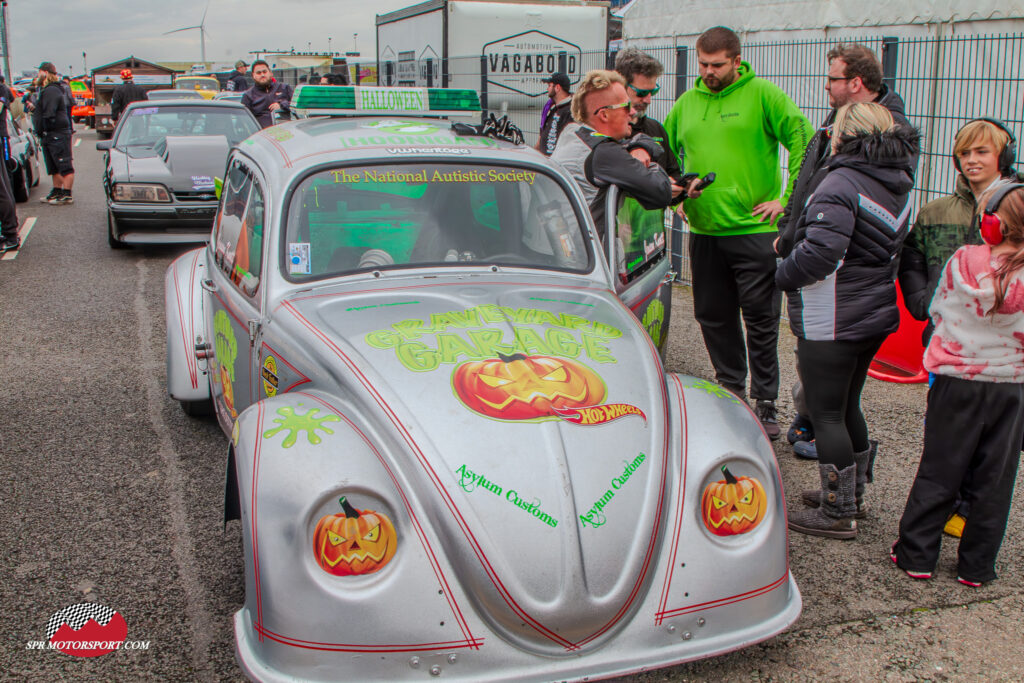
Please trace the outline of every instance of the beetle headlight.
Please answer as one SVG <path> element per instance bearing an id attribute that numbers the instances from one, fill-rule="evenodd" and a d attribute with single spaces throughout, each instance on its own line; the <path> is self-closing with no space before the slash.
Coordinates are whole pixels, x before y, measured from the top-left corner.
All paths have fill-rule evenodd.
<path id="1" fill-rule="evenodd" d="M 113 192 L 113 200 L 121 202 L 171 202 L 170 194 L 163 185 L 155 184 L 141 184 L 119 183 L 114 185 Z"/>

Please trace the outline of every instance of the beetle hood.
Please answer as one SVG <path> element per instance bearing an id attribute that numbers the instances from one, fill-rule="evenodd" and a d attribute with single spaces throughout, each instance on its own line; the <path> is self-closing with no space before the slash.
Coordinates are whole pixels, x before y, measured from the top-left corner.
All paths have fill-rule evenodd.
<path id="1" fill-rule="evenodd" d="M 650 585 L 664 523 L 668 463 L 665 376 L 655 348 L 635 318 L 611 292 L 583 282 L 561 289 L 518 282 L 464 283 L 295 297 L 285 302 L 279 324 L 301 326 L 294 334 L 316 337 L 310 348 L 323 355 L 324 368 L 388 437 L 388 450 L 426 511 L 452 566 L 483 617 L 509 640 L 532 650 L 554 654 L 578 651 L 598 642 L 635 608 Z"/>

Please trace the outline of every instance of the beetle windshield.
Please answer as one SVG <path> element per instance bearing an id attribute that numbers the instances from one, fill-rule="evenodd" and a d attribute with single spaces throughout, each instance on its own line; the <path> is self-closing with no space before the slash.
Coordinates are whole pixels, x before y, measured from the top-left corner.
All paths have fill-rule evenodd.
<path id="1" fill-rule="evenodd" d="M 555 179 L 535 169 L 450 163 L 412 163 L 339 168 L 321 171 L 306 178 L 292 195 L 285 238 L 282 247 L 283 272 L 291 281 L 307 281 L 356 271 L 412 266 L 457 266 L 495 264 L 582 272 L 590 269 L 591 257 L 581 223 L 565 190 Z"/>
<path id="2" fill-rule="evenodd" d="M 114 146 L 118 148 L 137 147 L 151 147 L 167 136 L 187 136 L 222 135 L 226 137 L 230 145 L 236 144 L 258 130 L 258 126 L 246 110 L 229 107 L 183 105 L 165 106 L 154 105 L 132 109 L 126 112 L 117 133 Z"/>

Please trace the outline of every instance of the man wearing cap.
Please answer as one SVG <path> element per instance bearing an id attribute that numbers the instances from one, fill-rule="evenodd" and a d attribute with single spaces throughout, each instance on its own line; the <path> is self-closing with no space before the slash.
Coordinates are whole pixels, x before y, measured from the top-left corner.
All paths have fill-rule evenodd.
<path id="1" fill-rule="evenodd" d="M 234 92 L 243 92 L 249 88 L 248 82 L 245 75 L 248 67 L 247 63 L 242 60 L 238 60 L 235 64 L 235 70 L 226 83 L 226 90 Z"/>
<path id="2" fill-rule="evenodd" d="M 56 205 L 72 203 L 72 187 L 74 179 L 74 169 L 72 163 L 71 137 L 72 133 L 70 111 L 54 65 L 49 62 L 44 62 L 39 66 L 38 79 L 40 89 L 36 106 L 33 115 L 33 126 L 40 141 L 47 173 L 51 175 L 53 180 L 53 188 L 49 194 L 40 201 Z"/>
<path id="3" fill-rule="evenodd" d="M 568 75 L 557 72 L 541 82 L 548 83 L 548 96 L 552 104 L 543 122 L 536 148 L 548 157 L 553 153 L 559 137 L 566 125 L 572 121 L 570 83 Z"/>
<path id="4" fill-rule="evenodd" d="M 120 75 L 122 79 L 122 83 L 114 88 L 111 103 L 111 114 L 114 121 L 116 122 L 124 110 L 131 102 L 146 100 L 146 94 L 144 90 L 133 81 L 133 72 L 126 68 L 121 70 Z"/>

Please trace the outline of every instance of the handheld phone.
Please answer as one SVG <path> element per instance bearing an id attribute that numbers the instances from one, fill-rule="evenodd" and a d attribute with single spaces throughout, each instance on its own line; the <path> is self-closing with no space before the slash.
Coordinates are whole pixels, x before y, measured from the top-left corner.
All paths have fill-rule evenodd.
<path id="1" fill-rule="evenodd" d="M 711 172 L 706 175 L 694 186 L 693 191 L 698 191 L 704 189 L 714 182 L 716 175 L 714 172 Z"/>

